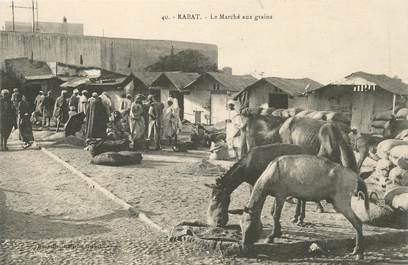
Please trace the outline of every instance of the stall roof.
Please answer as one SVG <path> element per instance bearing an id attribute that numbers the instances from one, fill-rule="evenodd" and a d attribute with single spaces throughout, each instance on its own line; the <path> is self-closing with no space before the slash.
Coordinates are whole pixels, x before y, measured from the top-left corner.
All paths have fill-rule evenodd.
<path id="1" fill-rule="evenodd" d="M 197 73 L 177 72 L 165 72 L 161 74 L 153 81 L 151 85 L 155 87 L 160 87 L 160 83 L 161 85 L 163 81 L 164 82 L 172 84 L 175 88 L 179 90 L 183 90 L 186 86 L 195 80 L 201 75 Z"/>
<path id="2" fill-rule="evenodd" d="M 13 75 L 18 79 L 25 81 L 42 80 L 46 80 L 51 79 L 55 77 L 47 63 L 42 61 L 31 60 L 25 57 L 20 58 L 6 59 L 5 63 L 7 71 Z"/>
<path id="3" fill-rule="evenodd" d="M 288 78 L 274 77 L 266 77 L 259 80 L 251 84 L 243 89 L 237 94 L 235 98 L 239 97 L 243 93 L 249 90 L 265 84 L 270 84 L 280 89 L 288 94 L 292 96 L 301 95 L 307 92 L 315 90 L 323 85 L 309 78 L 292 79 Z"/>
<path id="4" fill-rule="evenodd" d="M 339 80 L 338 80 L 320 88 L 326 88 L 330 86 L 354 86 L 371 85 L 369 86 L 375 85 L 394 94 L 401 95 L 408 95 L 408 84 L 404 83 L 399 79 L 390 77 L 386 75 L 382 74 L 372 74 L 360 71 L 361 72 L 356 72 L 349 75 Z"/>
<path id="5" fill-rule="evenodd" d="M 250 75 L 233 75 L 224 73 L 216 72 L 208 72 L 203 74 L 198 78 L 189 84 L 185 87 L 186 90 L 191 89 L 198 84 L 207 78 L 209 78 L 213 79 L 219 83 L 228 90 L 233 91 L 239 91 L 245 87 L 253 83 L 257 80 L 256 78 Z"/>
<path id="6" fill-rule="evenodd" d="M 133 76 L 138 79 L 147 87 L 151 87 L 153 82 L 163 73 L 161 72 L 132 72 Z"/>

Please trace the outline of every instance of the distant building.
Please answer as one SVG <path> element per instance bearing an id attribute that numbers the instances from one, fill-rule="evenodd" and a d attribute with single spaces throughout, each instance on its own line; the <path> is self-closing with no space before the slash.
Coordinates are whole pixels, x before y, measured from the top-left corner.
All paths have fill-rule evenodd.
<path id="1" fill-rule="evenodd" d="M 153 93 L 159 96 L 161 102 L 165 103 L 170 96 L 171 96 L 177 99 L 180 110 L 180 117 L 184 119 L 184 99 L 183 90 L 187 85 L 191 83 L 195 80 L 200 76 L 198 73 L 174 72 L 165 72 L 160 74 L 156 80 L 152 84 L 151 88 Z"/>
<path id="2" fill-rule="evenodd" d="M 375 114 L 388 110 L 396 109 L 397 100 L 402 96 L 408 96 L 408 85 L 404 83 L 399 79 L 394 78 L 384 75 L 379 75 L 362 72 L 356 72 L 347 76 L 340 80 L 333 82 L 314 91 L 309 95 L 309 101 L 311 109 L 322 110 L 331 110 L 340 112 L 351 119 L 351 125 L 363 133 L 374 133 L 374 128 L 370 125 L 374 118 Z"/>
<path id="3" fill-rule="evenodd" d="M 262 106 L 277 108 L 282 108 L 284 109 L 294 107 L 308 109 L 308 99 L 306 94 L 321 87 L 323 85 L 309 78 L 294 79 L 275 77 L 267 77 L 261 79 L 242 90 L 235 98 L 239 98 L 246 99 L 249 107 L 254 108 Z"/>
<path id="4" fill-rule="evenodd" d="M 203 74 L 184 88 L 185 98 L 184 107 L 184 118 L 192 122 L 197 123 L 216 124 L 214 123 L 225 121 L 227 112 L 227 102 L 238 92 L 249 85 L 257 81 L 257 79 L 250 75 L 230 75 L 231 71 L 225 72 L 208 72 Z"/>
<path id="5" fill-rule="evenodd" d="M 69 34 L 72 35 L 84 35 L 84 29 L 83 24 L 77 23 L 67 23 L 65 17 L 62 23 L 56 22 L 42 22 L 40 21 L 36 22 L 36 32 L 47 33 Z M 19 32 L 31 32 L 33 31 L 31 22 L 15 22 L 14 28 L 15 27 L 14 31 Z M 13 31 L 13 25 L 12 21 L 5 21 L 5 31 Z M 37 27 L 38 24 L 38 29 Z"/>

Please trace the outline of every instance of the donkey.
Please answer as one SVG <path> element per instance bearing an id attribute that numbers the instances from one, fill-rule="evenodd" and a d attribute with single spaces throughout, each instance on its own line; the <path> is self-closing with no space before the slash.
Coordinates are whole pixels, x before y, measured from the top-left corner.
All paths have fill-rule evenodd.
<path id="1" fill-rule="evenodd" d="M 262 138 L 267 142 L 291 144 L 299 145 L 302 149 L 302 153 L 326 156 L 334 161 L 352 169 L 356 172 L 358 171 L 356 164 L 355 158 L 341 131 L 332 123 L 320 121 L 308 118 L 291 118 L 284 121 L 280 119 L 280 125 L 275 119 L 275 129 L 269 128 L 262 133 Z M 289 148 L 285 145 L 273 152 L 273 146 L 263 148 L 253 147 L 251 151 L 239 161 L 228 171 L 221 178 L 217 179 L 215 185 L 209 186 L 213 189 L 212 198 L 207 213 L 207 220 L 209 224 L 219 226 L 225 226 L 228 221 L 228 211 L 230 195 L 241 183 L 246 182 L 253 185 L 260 174 L 256 175 L 255 172 L 261 172 L 265 169 L 269 162 L 281 155 L 300 154 L 287 152 L 300 152 L 300 150 L 293 147 Z M 299 201 L 293 221 L 301 225 L 305 217 L 305 202 Z"/>
<path id="2" fill-rule="evenodd" d="M 364 205 L 368 216 L 369 214 L 369 201 L 366 186 L 364 182 L 356 173 L 349 169 L 341 166 L 325 158 L 308 155 L 291 155 L 280 157 L 271 162 L 256 182 L 247 206 L 243 211 L 243 215 L 240 222 L 242 234 L 242 251 L 247 254 L 251 247 L 259 238 L 262 231 L 261 214 L 266 197 L 270 195 L 275 197 L 275 207 L 273 217 L 273 230 L 266 240 L 266 243 L 273 242 L 274 238 L 282 236 L 280 221 L 281 212 L 287 196 L 291 196 L 305 200 L 311 201 L 326 200 L 332 203 L 334 207 L 338 212 L 342 213 L 353 226 L 356 231 L 356 241 L 353 253 L 358 259 L 362 259 L 364 250 L 363 240 L 362 223 L 360 219 L 356 216 L 351 207 L 351 197 L 355 194 L 360 192 L 364 194 Z"/>
<path id="3" fill-rule="evenodd" d="M 207 212 L 207 223 L 212 226 L 224 227 L 228 222 L 228 210 L 230 202 L 230 195 L 240 185 L 245 182 L 253 186 L 259 177 L 271 161 L 280 156 L 285 155 L 304 154 L 306 153 L 301 146 L 287 144 L 268 144 L 270 145 L 259 146 L 254 148 L 237 162 L 225 173 L 223 177 L 216 179 L 216 185 L 206 185 L 212 189 L 211 200 Z"/>

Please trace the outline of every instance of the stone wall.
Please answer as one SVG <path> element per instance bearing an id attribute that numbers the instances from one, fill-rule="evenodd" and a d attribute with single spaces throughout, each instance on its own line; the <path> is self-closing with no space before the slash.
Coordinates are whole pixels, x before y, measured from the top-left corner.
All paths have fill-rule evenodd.
<path id="1" fill-rule="evenodd" d="M 161 40 L 151 40 L 111 38 L 88 36 L 80 36 L 46 33 L 32 33 L 20 32 L 0 31 L 0 62 L 1 68 L 4 67 L 4 60 L 9 58 L 26 57 L 46 61 L 57 61 L 70 64 L 79 64 L 82 55 L 84 65 L 95 66 L 101 67 L 109 70 L 121 72 L 140 71 L 146 67 L 156 62 L 160 56 L 169 55 L 173 45 L 175 54 L 176 53 L 186 49 L 194 49 L 199 51 L 216 64 L 218 60 L 218 51 L 216 45 L 175 41 Z M 131 66 L 128 69 L 129 61 Z"/>

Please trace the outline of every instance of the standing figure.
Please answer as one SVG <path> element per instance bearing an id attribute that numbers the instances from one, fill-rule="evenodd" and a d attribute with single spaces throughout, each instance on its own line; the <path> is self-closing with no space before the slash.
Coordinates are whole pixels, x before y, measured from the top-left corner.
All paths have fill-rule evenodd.
<path id="1" fill-rule="evenodd" d="M 78 89 L 74 89 L 73 92 L 72 96 L 70 97 L 68 105 L 69 105 L 69 109 L 75 111 L 77 111 L 79 103 L 79 91 Z"/>
<path id="2" fill-rule="evenodd" d="M 163 131 L 164 137 L 168 139 L 169 140 L 169 144 L 170 146 L 174 145 L 175 147 L 177 144 L 177 138 L 178 134 L 181 130 L 182 124 L 179 115 L 179 108 L 175 107 L 174 106 L 172 98 L 168 98 L 167 106 L 164 112 L 163 123 Z M 174 138 L 174 143 L 173 141 Z"/>
<path id="3" fill-rule="evenodd" d="M 19 103 L 20 102 L 22 97 L 21 98 L 21 94 L 17 88 L 14 88 L 13 91 L 11 98 L 11 100 L 16 110 L 18 109 Z"/>
<path id="4" fill-rule="evenodd" d="M 25 149 L 31 146 L 34 140 L 31 121 L 30 120 L 30 109 L 29 105 L 26 100 L 25 96 L 21 96 L 23 97 L 19 103 L 18 112 L 18 125 L 20 134 L 19 137 L 23 142 L 23 148 Z"/>
<path id="5" fill-rule="evenodd" d="M 17 128 L 16 121 L 16 110 L 11 100 L 10 94 L 8 90 L 5 89 L 1 91 L 0 98 L 0 137 L 1 151 L 8 151 L 7 142 L 13 128 Z"/>
<path id="6" fill-rule="evenodd" d="M 112 103 L 110 98 L 107 92 L 102 92 L 101 96 L 100 94 L 101 101 L 104 107 L 108 117 L 110 117 L 110 116 L 112 109 Z"/>
<path id="7" fill-rule="evenodd" d="M 42 106 L 44 98 L 44 92 L 40 90 L 34 101 L 35 108 L 34 111 L 34 123 L 35 125 L 39 125 L 41 124 Z"/>
<path id="8" fill-rule="evenodd" d="M 232 100 L 228 104 L 228 116 L 226 120 L 226 138 L 229 151 L 230 150 L 231 150 L 235 159 L 240 159 L 239 150 L 241 142 L 240 135 L 242 124 L 241 116 L 237 110 L 235 108 L 235 104 Z"/>
<path id="9" fill-rule="evenodd" d="M 87 90 L 82 90 L 81 95 L 79 99 L 78 108 L 78 113 L 82 112 L 86 114 L 87 109 L 89 104 L 88 100 L 89 96 L 89 94 Z"/>
<path id="10" fill-rule="evenodd" d="M 160 150 L 161 146 L 160 147 L 161 128 L 161 124 L 163 105 L 159 102 L 157 100 L 156 96 L 150 95 L 149 95 L 148 99 L 150 103 L 150 105 L 148 113 L 149 117 L 149 121 L 148 138 L 149 142 L 153 140 L 154 142 L 154 150 Z"/>
<path id="11" fill-rule="evenodd" d="M 129 118 L 130 111 L 132 103 L 132 97 L 129 93 L 127 96 L 123 98 L 121 103 L 120 110 L 120 111 L 122 118 L 124 128 L 128 131 L 130 131 Z M 142 97 L 144 96 L 142 95 L 138 95 Z"/>
<path id="12" fill-rule="evenodd" d="M 53 115 L 54 104 L 55 104 L 54 100 L 51 95 L 53 93 L 50 91 L 49 90 L 47 94 L 44 98 L 42 106 L 43 123 L 42 126 L 45 127 L 51 127 L 51 123 L 50 122 Z"/>
<path id="13" fill-rule="evenodd" d="M 143 97 L 142 95 L 136 95 L 135 100 L 132 104 L 130 110 L 129 116 L 130 132 L 130 139 L 133 145 L 133 149 L 137 149 L 141 140 L 144 140 L 145 130 L 145 126 L 146 128 L 142 103 Z"/>
<path id="14" fill-rule="evenodd" d="M 56 132 L 59 132 L 59 129 L 62 123 L 63 125 L 68 119 L 68 105 L 66 99 L 67 95 L 67 91 L 66 90 L 62 90 L 61 92 L 61 96 L 56 99 L 54 111 L 54 116 L 56 120 L 57 125 L 56 130 Z"/>
<path id="15" fill-rule="evenodd" d="M 98 95 L 98 94 L 94 92 L 91 99 L 89 99 L 89 105 L 86 116 L 86 138 L 106 138 L 107 124 L 109 120 L 109 116 L 107 115 L 105 106 L 103 105 L 102 100 Z"/>

